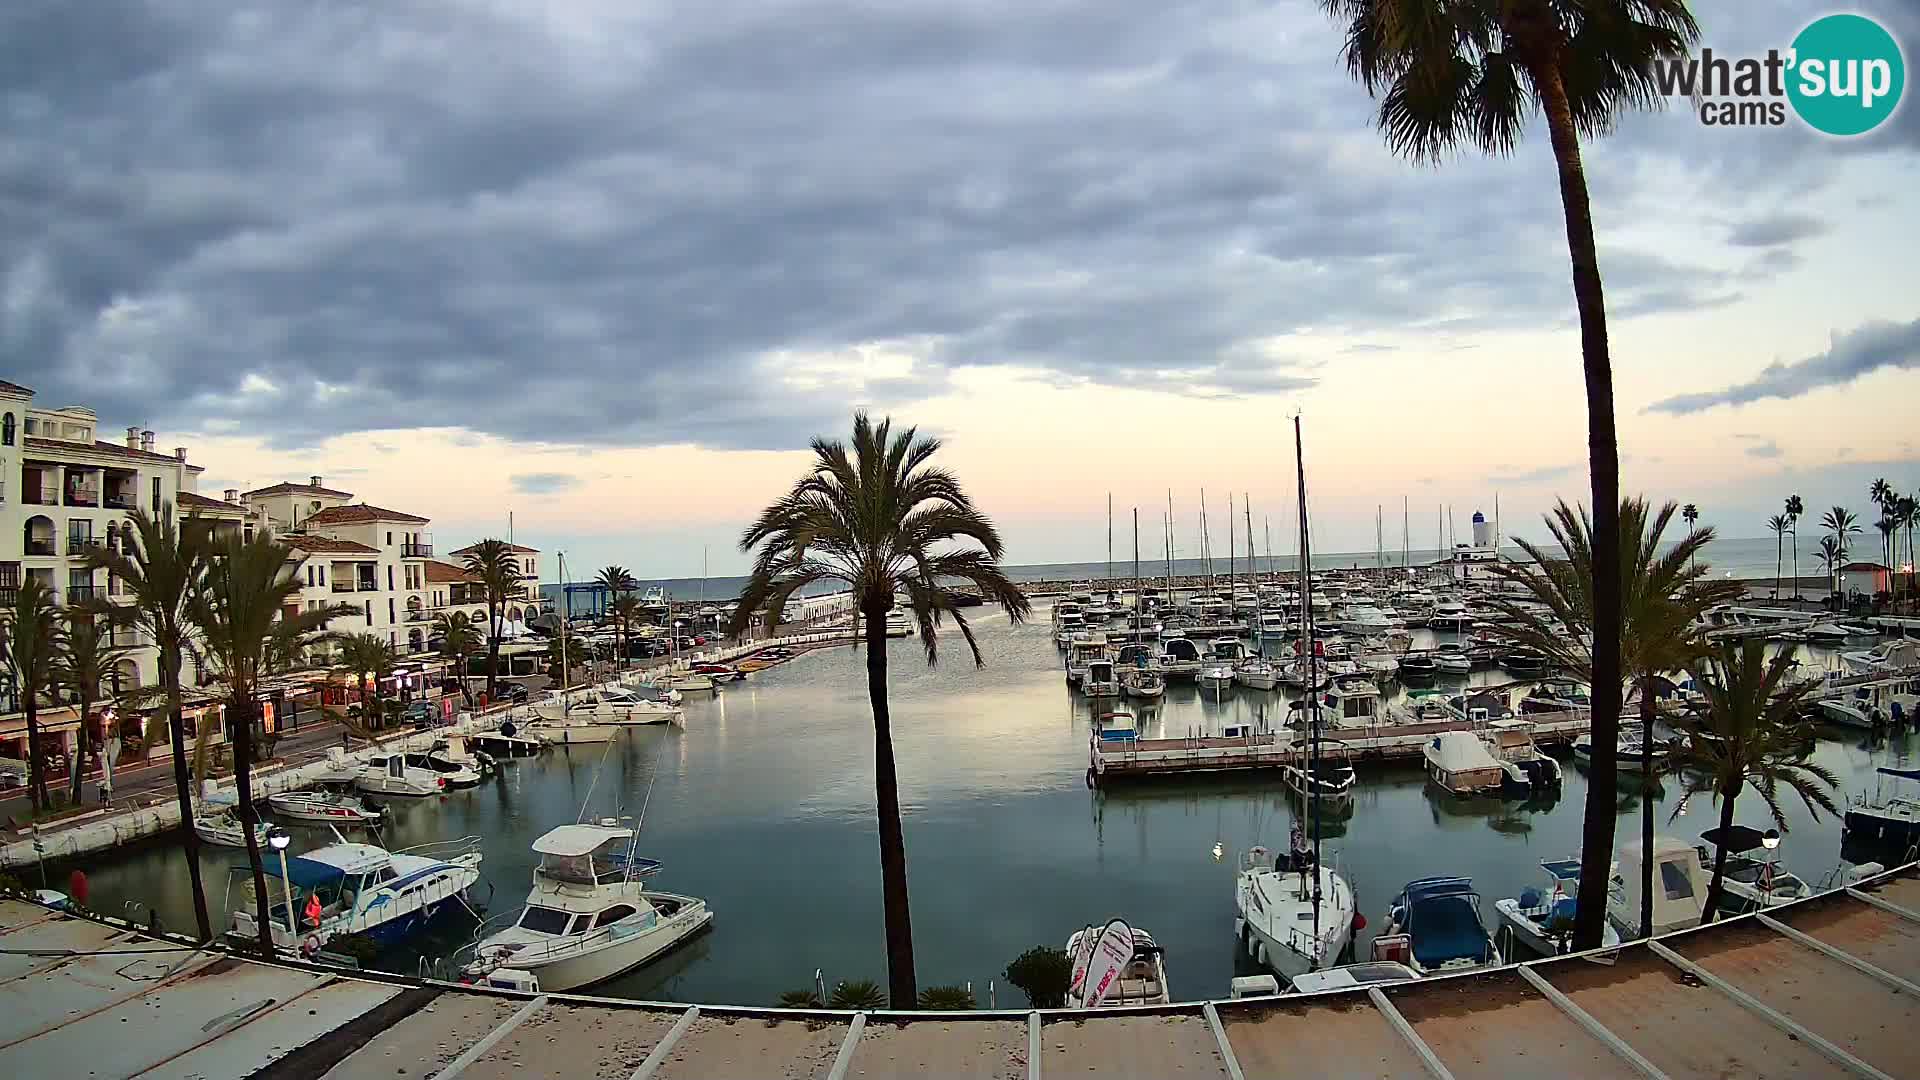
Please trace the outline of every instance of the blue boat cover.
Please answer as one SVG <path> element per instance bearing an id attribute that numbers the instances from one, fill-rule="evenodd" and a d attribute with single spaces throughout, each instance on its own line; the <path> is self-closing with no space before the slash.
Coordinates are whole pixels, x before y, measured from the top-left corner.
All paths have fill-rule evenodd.
<path id="1" fill-rule="evenodd" d="M 1888 767 L 1881 767 L 1877 770 L 1881 773 L 1905 779 L 1920 781 L 1920 769 L 1904 769 Z"/>
<path id="2" fill-rule="evenodd" d="M 1565 882 L 1579 879 L 1580 874 L 1580 864 L 1578 860 L 1567 859 L 1565 860 L 1546 860 L 1540 864 L 1555 880 Z"/>
<path id="3" fill-rule="evenodd" d="M 309 889 L 337 882 L 345 876 L 345 871 L 338 866 L 302 857 L 287 858 L 287 880 L 295 887 Z M 267 876 L 281 877 L 279 860 L 263 860 L 263 870 Z"/>
<path id="4" fill-rule="evenodd" d="M 1414 903 L 1409 919 L 1409 931 L 1414 955 L 1423 968 L 1433 969 L 1455 960 L 1466 959 L 1478 962 L 1488 962 L 1491 946 L 1487 933 L 1480 921 L 1476 907 L 1466 895 L 1452 893 L 1428 896 Z"/>

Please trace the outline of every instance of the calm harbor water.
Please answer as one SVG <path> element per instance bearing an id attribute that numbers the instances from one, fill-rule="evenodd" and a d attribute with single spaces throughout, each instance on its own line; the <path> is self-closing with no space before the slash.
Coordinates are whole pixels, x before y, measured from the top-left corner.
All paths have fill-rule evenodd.
<path id="1" fill-rule="evenodd" d="M 929 670 L 915 641 L 890 643 L 895 741 L 905 817 L 919 984 L 972 982 L 984 1006 L 988 979 L 997 981 L 1001 1006 L 1023 1004 L 1001 975 L 1006 963 L 1034 943 L 1058 945 L 1078 926 L 1120 915 L 1153 932 L 1165 948 L 1176 998 L 1223 996 L 1236 967 L 1232 881 L 1240 852 L 1255 843 L 1283 849 L 1297 812 L 1278 781 L 1205 781 L 1093 792 L 1084 783 L 1091 709 L 1066 688 L 1043 608 L 1017 628 L 995 609 L 977 615 L 986 668 L 973 669 L 958 638 L 942 639 L 942 663 Z M 653 999 L 771 1004 L 781 991 L 808 986 L 817 967 L 827 980 L 884 977 L 870 723 L 861 653 L 840 648 L 813 653 L 689 705 L 685 729 L 637 729 L 609 748 L 582 747 L 509 763 L 494 781 L 440 799 L 398 802 L 388 847 L 480 835 L 496 913 L 520 904 L 531 872 L 530 841 L 589 807 L 590 816 L 646 811 L 643 851 L 666 862 L 656 887 L 705 897 L 717 915 L 712 930 L 664 960 L 595 992 Z M 1536 881 L 1538 861 L 1577 851 L 1586 783 L 1573 767 L 1557 801 L 1455 800 L 1428 787 L 1417 767 L 1364 769 L 1351 819 L 1327 823 L 1327 850 L 1353 882 L 1371 928 L 1360 935 L 1362 951 L 1402 883 L 1438 872 L 1473 876 L 1491 924 L 1493 901 Z M 191 906 L 177 852 L 148 846 L 87 864 L 96 909 L 117 912 L 127 899 L 154 904 L 170 928 L 191 925 Z M 1285 706 L 1281 695 L 1234 689 L 1217 700 L 1186 684 L 1143 719 L 1147 734 L 1174 733 Z M 1830 731 L 1816 757 L 1841 775 L 1846 796 L 1871 788 L 1876 764 L 1913 762 L 1914 738 L 1870 747 L 1862 734 Z M 1818 885 L 1838 865 L 1839 821 L 1814 822 L 1795 799 L 1781 862 Z M 1717 811 L 1703 799 L 1669 826 L 1675 784 L 1658 792 L 1661 829 L 1690 839 L 1717 821 Z M 215 906 L 239 851 L 207 854 Z M 470 928 L 451 921 L 425 951 L 447 952 L 470 939 Z M 1739 821 L 1766 827 L 1762 802 L 1750 793 L 1741 799 Z M 1620 836 L 1638 835 L 1637 795 L 1623 802 Z M 295 853 L 327 838 L 302 830 Z M 390 966 L 413 971 L 414 957 L 392 957 Z"/>

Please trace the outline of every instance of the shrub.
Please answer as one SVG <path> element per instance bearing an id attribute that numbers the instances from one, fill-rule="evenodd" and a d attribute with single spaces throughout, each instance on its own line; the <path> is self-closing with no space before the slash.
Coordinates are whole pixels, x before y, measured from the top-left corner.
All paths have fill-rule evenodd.
<path id="1" fill-rule="evenodd" d="M 837 1009 L 862 1010 L 882 1008 L 887 1005 L 887 998 L 877 983 L 871 980 L 861 979 L 840 982 L 836 985 L 828 1003 L 830 1007 Z"/>
<path id="2" fill-rule="evenodd" d="M 1021 954 L 1004 971 L 1009 982 L 1024 992 L 1032 1008 L 1063 1008 L 1072 973 L 1072 961 L 1064 950 L 1047 946 L 1036 946 Z"/>
<path id="3" fill-rule="evenodd" d="M 801 990 L 793 990 L 782 993 L 778 1000 L 778 1006 L 782 1008 L 797 1009 L 815 1009 L 822 1008 L 823 1004 L 814 990 L 809 988 Z"/>
<path id="4" fill-rule="evenodd" d="M 948 1011 L 972 1010 L 976 1007 L 975 999 L 970 989 L 962 985 L 933 986 L 921 991 L 918 998 L 918 1004 L 922 1009 Z"/>

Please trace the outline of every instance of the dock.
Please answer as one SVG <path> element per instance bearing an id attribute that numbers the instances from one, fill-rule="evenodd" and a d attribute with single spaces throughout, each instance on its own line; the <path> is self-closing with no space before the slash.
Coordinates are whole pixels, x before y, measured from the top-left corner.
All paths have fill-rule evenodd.
<path id="1" fill-rule="evenodd" d="M 1157 739 L 1101 740 L 1096 733 L 1090 740 L 1088 779 L 1090 787 L 1123 781 L 1269 770 L 1300 762 L 1306 750 L 1306 736 L 1290 731 L 1257 733 L 1239 737 L 1201 736 Z M 1327 727 L 1322 733 L 1323 744 L 1337 742 L 1351 750 L 1356 765 L 1420 759 L 1427 741 L 1442 732 L 1475 730 L 1475 724 L 1466 718 L 1417 723 Z M 1576 709 L 1523 714 L 1520 718 L 1530 723 L 1533 739 L 1543 746 L 1569 744 L 1592 726 L 1589 710 Z"/>
<path id="2" fill-rule="evenodd" d="M 1920 1075 L 1920 868 L 1910 865 L 1842 890 L 1620 948 L 1405 983 L 1316 994 L 1085 1011 L 841 1012 L 625 1000 L 570 994 L 523 994 L 248 957 L 149 932 L 121 920 L 61 914 L 18 898 L 0 898 L 0 978 L 10 1005 L 0 1012 L 0 1074 L 14 1076 L 482 1079 L 592 1077 L 650 1080 L 786 1076 L 824 1079 L 964 1076 L 1017 1080 L 1078 1076 L 1255 1080 L 1286 1077 L 1469 1076 L 1693 1077 L 1760 1076 L 1893 1078 Z"/>

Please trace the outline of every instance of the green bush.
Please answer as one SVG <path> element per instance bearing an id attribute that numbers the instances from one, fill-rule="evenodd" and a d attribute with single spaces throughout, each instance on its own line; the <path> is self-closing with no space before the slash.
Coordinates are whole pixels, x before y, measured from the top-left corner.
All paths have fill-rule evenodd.
<path id="1" fill-rule="evenodd" d="M 1007 980 L 1022 991 L 1033 1008 L 1063 1008 L 1071 979 L 1072 961 L 1064 950 L 1047 946 L 1036 946 L 1023 953 L 1007 966 L 1005 973 Z"/>
<path id="2" fill-rule="evenodd" d="M 817 1009 L 822 1008 L 823 1004 L 814 990 L 809 989 L 787 991 L 781 994 L 778 1000 L 778 1007 L 793 1009 Z"/>
<path id="3" fill-rule="evenodd" d="M 962 985 L 933 986 L 921 991 L 918 997 L 918 1004 L 922 1009 L 946 1011 L 973 1010 L 977 1005 L 970 989 Z"/>
<path id="4" fill-rule="evenodd" d="M 864 1010 L 882 1008 L 887 1005 L 887 997 L 876 982 L 861 979 L 840 982 L 836 985 L 828 1003 L 833 1009 Z"/>

